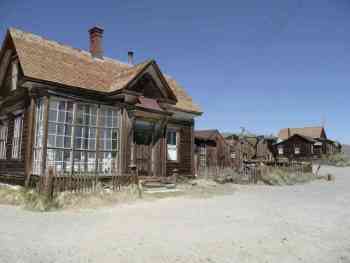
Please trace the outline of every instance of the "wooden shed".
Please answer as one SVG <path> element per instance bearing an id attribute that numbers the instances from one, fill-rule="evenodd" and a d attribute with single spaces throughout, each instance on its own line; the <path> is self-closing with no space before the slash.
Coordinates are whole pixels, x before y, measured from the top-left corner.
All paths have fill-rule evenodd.
<path id="1" fill-rule="evenodd" d="M 195 158 L 196 162 L 197 174 L 201 173 L 205 169 L 209 169 L 213 170 L 217 169 L 221 169 L 232 166 L 231 157 L 231 153 L 229 144 L 225 140 L 224 138 L 218 130 L 196 130 L 194 134 L 195 134 Z"/>

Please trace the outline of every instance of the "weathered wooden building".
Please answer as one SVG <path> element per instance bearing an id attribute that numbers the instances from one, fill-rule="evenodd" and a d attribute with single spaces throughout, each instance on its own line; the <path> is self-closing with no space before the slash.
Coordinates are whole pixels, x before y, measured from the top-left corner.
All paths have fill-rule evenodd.
<path id="1" fill-rule="evenodd" d="M 307 159 L 313 156 L 314 154 L 314 145 L 316 141 L 313 139 L 309 137 L 297 134 L 295 134 L 282 141 L 275 144 L 274 146 L 275 146 L 277 158 L 287 158 L 291 160 L 303 159 Z"/>
<path id="2" fill-rule="evenodd" d="M 229 145 L 221 134 L 218 130 L 195 130 L 195 159 L 197 174 L 202 170 L 208 168 L 216 168 L 221 169 L 232 166 L 231 153 Z"/>
<path id="3" fill-rule="evenodd" d="M 251 134 L 238 135 L 236 134 L 232 134 L 227 136 L 226 136 L 225 140 L 230 146 L 231 155 L 233 166 L 237 168 L 241 167 L 242 163 L 242 162 L 246 161 L 251 160 L 256 157 L 256 148 L 258 140 L 256 136 Z"/>
<path id="4" fill-rule="evenodd" d="M 130 173 L 130 165 L 136 164 L 142 176 L 165 176 L 171 174 L 173 169 L 184 175 L 194 175 L 194 118 L 201 114 L 201 110 L 192 100 L 176 80 L 164 75 L 154 60 L 149 60 L 139 64 L 133 64 L 131 51 L 129 55 L 129 63 L 123 63 L 103 56 L 102 40 L 103 29 L 96 27 L 89 30 L 90 42 L 90 52 L 76 49 L 15 29 L 8 30 L 0 52 L 0 175 L 12 176 L 22 182 L 31 175 L 41 176 L 52 166 L 58 175 L 71 175 L 76 173 L 90 175 L 108 176 L 112 174 Z"/>
<path id="5" fill-rule="evenodd" d="M 337 143 L 327 138 L 327 136 L 324 127 L 305 127 L 303 128 L 285 128 L 280 130 L 278 136 L 280 141 L 284 141 L 297 134 L 309 140 L 313 141 L 312 151 L 309 152 L 309 157 L 317 158 L 323 155 L 328 155 L 337 153 L 339 150 Z M 305 143 L 309 144 L 308 140 L 304 140 Z M 307 147 L 309 146 L 304 146 Z"/>
<path id="6" fill-rule="evenodd" d="M 276 156 L 275 146 L 273 145 L 277 142 L 277 138 L 273 136 L 258 136 L 257 139 L 256 150 L 256 154 L 255 159 L 262 161 L 274 161 Z"/>

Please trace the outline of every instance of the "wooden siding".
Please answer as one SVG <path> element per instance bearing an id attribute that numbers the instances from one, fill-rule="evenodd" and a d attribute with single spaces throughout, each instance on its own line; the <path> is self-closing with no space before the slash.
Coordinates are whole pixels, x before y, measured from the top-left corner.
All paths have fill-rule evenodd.
<path id="1" fill-rule="evenodd" d="M 278 157 L 285 157 L 291 159 L 296 159 L 311 158 L 313 155 L 313 142 L 306 140 L 299 136 L 295 135 L 277 145 L 276 146 L 276 152 Z M 283 147 L 283 154 L 279 154 L 278 149 L 278 147 Z M 295 148 L 299 146 L 300 152 L 299 154 L 295 154 Z"/>

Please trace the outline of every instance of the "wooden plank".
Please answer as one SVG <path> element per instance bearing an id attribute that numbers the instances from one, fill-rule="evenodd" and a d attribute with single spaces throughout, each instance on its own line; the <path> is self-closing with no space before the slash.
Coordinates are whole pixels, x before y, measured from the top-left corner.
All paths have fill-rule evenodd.
<path id="1" fill-rule="evenodd" d="M 42 160 L 41 175 L 45 175 L 46 165 L 47 153 L 47 149 L 48 131 L 48 125 L 49 101 L 49 97 L 47 96 L 45 96 L 43 100 L 43 141 Z"/>
<path id="2" fill-rule="evenodd" d="M 33 156 L 33 147 L 35 131 L 34 124 L 35 126 L 35 109 L 36 103 L 35 105 L 35 100 L 32 96 L 30 100 L 30 105 L 28 111 L 28 116 L 27 137 L 27 141 L 25 155 L 25 173 L 26 179 L 25 186 L 27 187 L 29 186 L 30 178 L 32 172 Z"/>

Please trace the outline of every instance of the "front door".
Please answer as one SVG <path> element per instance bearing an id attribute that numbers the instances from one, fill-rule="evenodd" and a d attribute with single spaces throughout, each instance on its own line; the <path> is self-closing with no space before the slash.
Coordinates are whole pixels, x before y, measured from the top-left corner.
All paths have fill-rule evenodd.
<path id="1" fill-rule="evenodd" d="M 152 149 L 154 129 L 154 125 L 152 122 L 137 120 L 134 127 L 134 160 L 140 176 L 152 176 Z"/>

